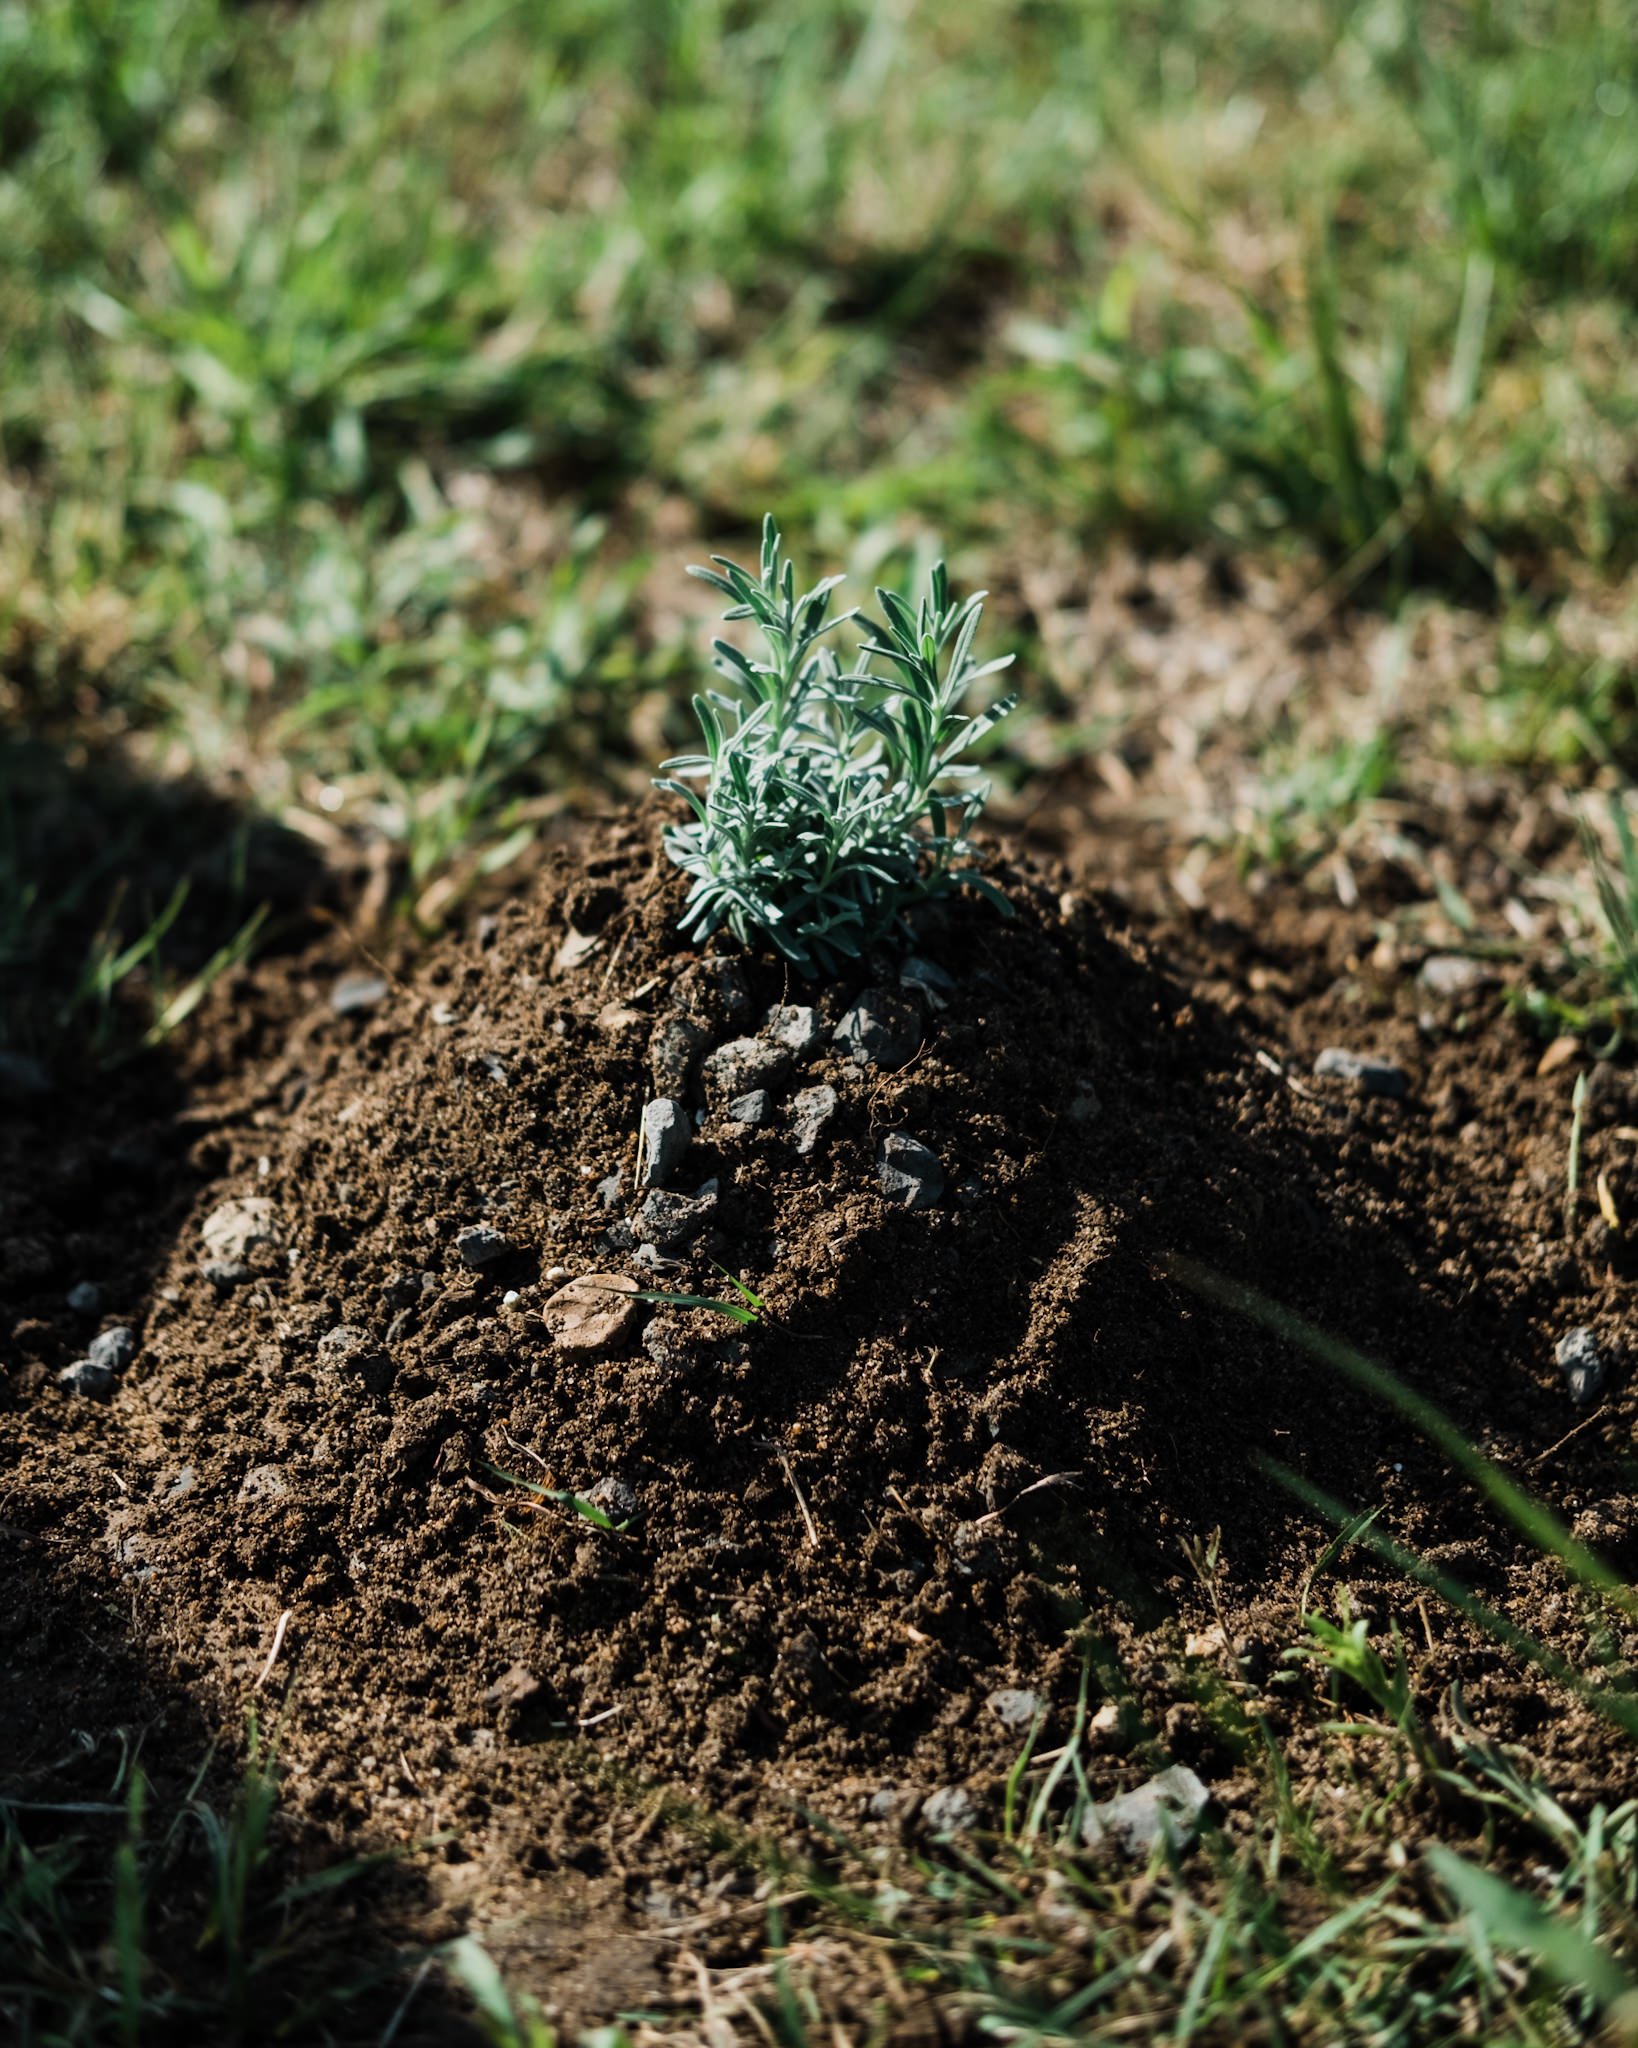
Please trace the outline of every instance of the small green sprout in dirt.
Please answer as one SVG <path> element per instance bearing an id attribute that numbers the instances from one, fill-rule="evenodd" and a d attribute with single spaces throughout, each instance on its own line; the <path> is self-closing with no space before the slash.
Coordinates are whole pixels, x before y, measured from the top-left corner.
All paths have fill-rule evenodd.
<path id="1" fill-rule="evenodd" d="M 726 1268 L 718 1264 L 717 1269 L 742 1298 L 740 1304 L 711 1297 L 657 1290 L 640 1291 L 634 1298 L 647 1304 L 719 1313 L 744 1326 L 759 1324 L 767 1310 L 767 1302 Z"/>
<path id="2" fill-rule="evenodd" d="M 683 928 L 700 940 L 724 926 L 745 944 L 768 940 L 804 975 L 829 974 L 886 933 L 908 907 L 965 885 L 1007 907 L 999 891 L 966 865 L 975 852 L 966 835 L 987 799 L 988 786 L 962 756 L 1014 706 L 1010 695 L 973 714 L 962 709 L 972 687 L 1009 666 L 1011 656 L 979 664 L 973 653 L 984 593 L 953 603 L 943 563 L 936 564 L 916 610 L 893 592 L 877 589 L 883 620 L 862 622 L 865 637 L 846 671 L 826 639 L 860 615 L 829 615 L 835 576 L 800 595 L 772 516 L 767 517 L 756 576 L 723 556 L 690 571 L 730 600 L 726 621 L 752 621 L 765 644 L 759 658 L 720 638 L 714 643 L 718 669 L 733 687 L 693 698 L 705 751 L 667 761 L 655 786 L 686 799 L 695 816 L 665 834 L 669 856 L 693 878 Z"/>

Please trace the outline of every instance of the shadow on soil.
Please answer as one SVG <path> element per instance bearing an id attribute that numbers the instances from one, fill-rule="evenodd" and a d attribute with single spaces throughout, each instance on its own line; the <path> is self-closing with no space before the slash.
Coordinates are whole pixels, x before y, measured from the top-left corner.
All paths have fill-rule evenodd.
<path id="1" fill-rule="evenodd" d="M 362 1869 L 306 1898 L 287 1891 L 358 1854 L 259 1798 L 270 1780 L 250 1770 L 253 1702 L 227 1703 L 144 1609 L 142 1544 L 112 1487 L 106 1500 L 85 1499 L 76 1442 L 88 1426 L 119 1436 L 115 1413 L 56 1384 L 102 1329 L 141 1325 L 161 1261 L 209 1168 L 208 1143 L 189 1108 L 207 1059 L 181 1030 L 152 1036 L 154 1014 L 199 978 L 230 985 L 239 956 L 295 949 L 311 941 L 337 878 L 303 841 L 191 784 L 146 782 L 116 760 L 72 761 L 39 741 L 0 740 L 0 1413 L 48 1410 L 64 1470 L 59 1488 L 0 1434 L 0 2012 L 9 2040 L 251 2042 L 275 2037 L 376 2042 L 425 1947 L 401 1930 L 429 1925 L 417 1880 L 395 1867 Z M 395 2035 L 399 2043 L 475 2040 L 431 1980 Z M 144 1812 L 137 1827 L 129 1800 L 140 1777 Z"/>

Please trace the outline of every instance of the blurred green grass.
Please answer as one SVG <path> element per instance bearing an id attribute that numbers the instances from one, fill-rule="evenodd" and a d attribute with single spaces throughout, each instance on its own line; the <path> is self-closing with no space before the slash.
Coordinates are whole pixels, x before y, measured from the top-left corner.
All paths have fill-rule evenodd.
<path id="1" fill-rule="evenodd" d="M 155 760 L 208 778 L 278 816 L 364 827 L 392 842 L 400 897 L 434 915 L 476 859 L 504 860 L 550 792 L 646 753 L 701 648 L 650 565 L 751 530 L 771 504 L 797 540 L 886 573 L 934 537 L 997 588 L 1045 541 L 1293 551 L 1379 603 L 1442 593 L 1548 621 L 1572 588 L 1624 588 L 1638 543 L 1638 364 L 1628 343 L 1638 281 L 1638 7 L 1601 0 L 1475 4 L 1062 0 L 734 5 L 725 0 L 323 0 L 304 6 L 185 0 L 2 0 L 0 38 L 0 704 L 15 729 L 81 749 L 139 734 Z M 1631 766 L 1632 683 L 1552 658 L 1554 746 Z M 1533 675 L 1463 743 L 1533 758 Z"/>

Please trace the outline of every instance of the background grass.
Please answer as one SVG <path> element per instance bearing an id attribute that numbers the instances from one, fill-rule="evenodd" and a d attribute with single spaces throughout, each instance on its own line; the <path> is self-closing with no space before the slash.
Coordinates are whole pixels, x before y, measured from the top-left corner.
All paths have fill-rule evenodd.
<path id="1" fill-rule="evenodd" d="M 1516 627 L 1443 742 L 1482 760 L 1626 772 L 1635 761 L 1631 659 L 1565 644 L 1556 620 L 1578 593 L 1627 618 L 1638 513 L 1638 362 L 1627 342 L 1638 275 L 1638 8 L 1602 0 L 1452 6 L 1332 0 L 973 0 L 971 5 L 614 0 L 540 8 L 497 0 L 380 0 L 233 7 L 206 0 L 11 0 L 0 7 L 0 682 L 11 728 L 82 751 L 132 741 L 165 773 L 191 773 L 319 839 L 385 842 L 395 896 L 434 922 L 475 870 L 517 852 L 551 793 L 649 756 L 703 645 L 668 578 L 681 553 L 748 534 L 771 504 L 795 539 L 880 575 L 938 543 L 994 586 L 1037 673 L 1037 711 L 1072 723 L 1018 587 L 1035 552 L 1109 544 L 1286 552 L 1382 606 L 1460 595 Z M 31 801 L 31 777 L 12 760 L 0 774 L 12 813 Z"/>

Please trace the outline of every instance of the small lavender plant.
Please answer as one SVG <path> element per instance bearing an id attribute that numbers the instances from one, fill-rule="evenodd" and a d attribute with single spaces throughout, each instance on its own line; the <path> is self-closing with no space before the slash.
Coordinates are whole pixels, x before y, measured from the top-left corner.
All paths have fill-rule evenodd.
<path id="1" fill-rule="evenodd" d="M 723 557 L 689 571 L 730 599 L 725 620 L 753 620 L 766 650 L 758 660 L 721 638 L 714 642 L 717 669 L 733 687 L 694 697 L 704 751 L 665 762 L 655 786 L 685 798 L 695 815 L 665 832 L 666 851 L 693 879 L 682 927 L 699 940 L 724 926 L 744 943 L 767 939 L 806 976 L 832 973 L 889 929 L 908 907 L 965 885 L 1010 909 L 1000 891 L 968 866 L 975 850 L 966 836 L 990 789 L 962 755 L 1014 707 L 1015 694 L 972 714 L 962 708 L 974 683 L 1009 666 L 1012 656 L 979 664 L 972 655 L 985 593 L 952 602 L 942 561 L 915 610 L 893 592 L 877 589 L 881 621 L 829 610 L 840 577 L 829 577 L 801 596 L 771 515 L 764 522 L 758 575 Z M 828 637 L 850 625 L 864 632 L 852 666 L 845 671 Z"/>

